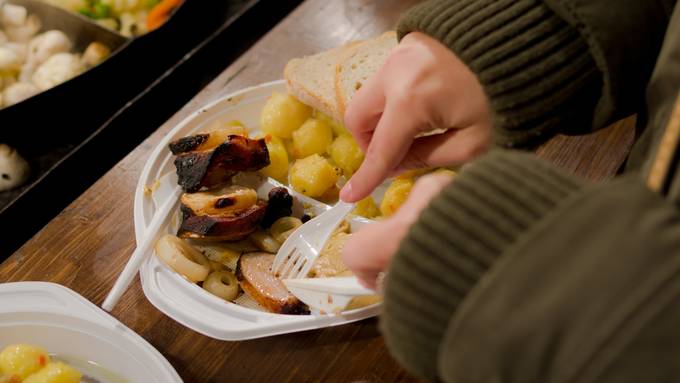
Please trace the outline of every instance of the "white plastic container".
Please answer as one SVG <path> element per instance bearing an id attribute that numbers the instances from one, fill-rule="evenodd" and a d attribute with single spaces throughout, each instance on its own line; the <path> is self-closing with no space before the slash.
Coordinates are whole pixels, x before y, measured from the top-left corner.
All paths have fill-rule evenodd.
<path id="1" fill-rule="evenodd" d="M 19 282 L 0 284 L 0 350 L 9 344 L 25 343 L 38 345 L 55 354 L 66 359 L 74 358 L 83 361 L 95 362 L 105 369 L 125 379 L 130 383 L 170 383 L 182 381 L 168 361 L 152 346 L 137 334 L 81 296 L 69 289 L 60 285 L 46 282 Z M 105 382 L 105 378 L 97 376 L 91 371 L 82 371 Z"/>
<path id="2" fill-rule="evenodd" d="M 209 337 L 225 340 L 243 340 L 344 324 L 378 315 L 380 304 L 344 312 L 339 315 L 285 315 L 266 312 L 241 305 L 225 301 L 208 293 L 197 285 L 190 282 L 159 261 L 157 257 L 151 255 L 139 271 L 144 292 L 149 301 L 161 311 L 183 325 Z M 170 131 L 153 151 L 143 170 L 136 189 L 134 212 L 135 231 L 137 242 L 141 241 L 155 211 L 171 194 L 172 189 L 177 187 L 173 157 L 168 149 L 169 142 L 204 130 L 215 121 L 239 120 L 255 132 L 259 124 L 260 111 L 273 91 L 285 92 L 285 82 L 276 81 L 245 89 L 218 99 L 192 114 Z M 325 210 L 328 206 L 291 191 L 295 198 L 309 205 L 318 212 Z M 167 233 L 175 233 L 179 222 L 176 218 L 167 229 Z M 353 228 L 363 224 L 365 220 L 355 219 L 351 221 Z M 262 194 L 268 187 L 275 186 L 270 183 L 259 188 L 257 194 Z"/>

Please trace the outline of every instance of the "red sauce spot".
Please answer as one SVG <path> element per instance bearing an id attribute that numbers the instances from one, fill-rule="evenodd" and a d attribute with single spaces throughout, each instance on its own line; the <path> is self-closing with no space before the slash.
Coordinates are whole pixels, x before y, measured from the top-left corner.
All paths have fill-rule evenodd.
<path id="1" fill-rule="evenodd" d="M 38 358 L 38 361 L 39 365 L 44 366 L 46 365 L 46 359 L 44 355 L 40 355 Z"/>

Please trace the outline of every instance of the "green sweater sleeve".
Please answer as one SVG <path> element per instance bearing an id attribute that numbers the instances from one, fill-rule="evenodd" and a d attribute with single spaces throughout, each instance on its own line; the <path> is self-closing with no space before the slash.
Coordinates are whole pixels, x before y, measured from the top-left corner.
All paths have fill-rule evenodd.
<path id="1" fill-rule="evenodd" d="M 511 147 L 525 146 L 540 142 L 558 132 L 570 132 L 576 127 L 591 126 L 594 107 L 600 95 L 602 76 L 590 54 L 586 42 L 579 33 L 540 0 L 430 0 L 419 4 L 403 16 L 398 26 L 399 37 L 413 31 L 420 31 L 435 37 L 451 49 L 477 76 L 489 99 L 494 118 L 495 140 L 499 145 Z"/>
<path id="2" fill-rule="evenodd" d="M 527 154 L 504 152 L 491 154 L 470 166 L 428 206 L 401 245 L 388 273 L 381 327 L 391 352 L 410 372 L 429 381 L 462 382 L 601 382 L 676 381 L 680 376 L 680 366 L 674 357 L 680 353 L 680 327 L 676 326 L 680 316 L 680 258 L 675 255 L 680 245 L 680 215 L 674 205 L 646 190 L 636 178 L 623 179 L 597 186 L 585 185 Z"/>

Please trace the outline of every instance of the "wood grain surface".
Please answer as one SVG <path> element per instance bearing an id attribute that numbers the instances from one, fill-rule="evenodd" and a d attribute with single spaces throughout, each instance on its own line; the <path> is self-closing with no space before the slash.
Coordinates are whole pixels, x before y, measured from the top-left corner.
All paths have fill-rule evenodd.
<path id="1" fill-rule="evenodd" d="M 133 197 L 138 177 L 152 149 L 173 126 L 194 110 L 220 95 L 263 82 L 281 78 L 284 65 L 289 59 L 333 47 L 353 39 L 370 37 L 394 26 L 401 12 L 416 2 L 412 0 L 355 0 L 339 1 L 309 0 L 304 3 L 226 70 L 187 105 L 119 163 L 0 266 L 0 281 L 52 281 L 69 287 L 96 304 L 100 305 L 134 248 Z M 135 280 L 112 314 L 147 340 L 166 356 L 186 382 L 314 382 L 399 382 L 414 381 L 388 354 L 374 319 L 338 327 L 240 342 L 227 342 L 210 339 L 180 325 L 158 311 L 144 297 L 139 280 Z M 578 174 L 596 180 L 611 176 L 619 168 L 629 149 L 632 139 L 633 120 L 626 120 L 596 134 L 578 137 L 558 137 L 537 150 L 539 155 Z"/>

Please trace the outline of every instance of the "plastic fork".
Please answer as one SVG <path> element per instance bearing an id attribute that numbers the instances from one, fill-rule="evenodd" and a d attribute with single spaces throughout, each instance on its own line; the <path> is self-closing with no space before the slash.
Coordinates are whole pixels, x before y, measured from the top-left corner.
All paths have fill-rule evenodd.
<path id="1" fill-rule="evenodd" d="M 287 289 L 300 300 L 312 308 L 318 309 L 321 314 L 337 314 L 343 311 L 352 299 L 359 296 L 374 295 L 376 292 L 361 285 L 355 276 L 350 277 L 312 278 L 284 279 L 283 282 Z"/>
<path id="2" fill-rule="evenodd" d="M 294 279 L 306 277 L 318 256 L 333 232 L 338 225 L 355 207 L 355 203 L 346 203 L 340 200 L 335 206 L 302 225 L 288 237 L 278 251 L 272 266 L 272 270 L 275 275 L 281 279 Z"/>

